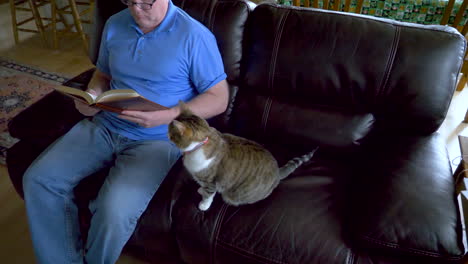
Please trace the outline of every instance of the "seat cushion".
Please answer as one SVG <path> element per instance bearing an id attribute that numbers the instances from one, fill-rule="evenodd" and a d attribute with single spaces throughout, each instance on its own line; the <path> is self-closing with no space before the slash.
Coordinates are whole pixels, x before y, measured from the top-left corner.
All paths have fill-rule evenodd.
<path id="1" fill-rule="evenodd" d="M 376 136 L 376 141 L 372 140 L 363 145 L 362 154 L 351 157 L 358 168 L 352 184 L 354 216 L 350 220 L 357 243 L 371 251 L 377 249 L 391 250 L 395 253 L 435 258 L 442 261 L 459 260 L 464 256 L 465 252 L 463 241 L 464 234 L 459 210 L 455 192 L 455 181 L 452 174 L 443 138 L 436 134 L 425 137 L 398 137 L 387 135 L 386 140 L 382 140 L 383 136 Z"/>
<path id="2" fill-rule="evenodd" d="M 349 246 L 346 242 L 347 233 L 344 228 L 347 215 L 348 191 L 346 187 L 349 175 L 345 161 L 327 159 L 318 152 L 317 156 L 283 181 L 269 197 L 252 205 L 245 205 L 237 207 L 229 206 L 222 201 L 221 195 L 216 194 L 214 202 L 206 212 L 200 211 L 197 206 L 201 198 L 197 191 L 198 185 L 189 179 L 174 207 L 173 217 L 175 220 L 174 227 L 183 260 L 189 263 L 272 263 L 344 263 L 352 254 Z"/>

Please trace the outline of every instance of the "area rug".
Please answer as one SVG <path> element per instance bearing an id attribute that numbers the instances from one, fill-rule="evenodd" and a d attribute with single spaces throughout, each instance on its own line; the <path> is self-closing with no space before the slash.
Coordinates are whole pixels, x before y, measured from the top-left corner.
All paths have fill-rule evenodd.
<path id="1" fill-rule="evenodd" d="M 9 121 L 18 114 L 54 90 L 54 86 L 63 83 L 69 79 L 58 74 L 47 72 L 30 66 L 19 64 L 12 61 L 0 58 L 0 164 L 5 164 L 6 150 L 15 144 L 18 140 L 10 136 L 7 126 Z"/>

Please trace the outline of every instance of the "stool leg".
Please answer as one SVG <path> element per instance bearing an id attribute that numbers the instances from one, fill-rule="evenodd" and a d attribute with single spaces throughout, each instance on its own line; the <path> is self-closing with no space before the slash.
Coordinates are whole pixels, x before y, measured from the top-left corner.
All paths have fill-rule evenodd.
<path id="1" fill-rule="evenodd" d="M 15 44 L 18 44 L 19 42 L 19 38 L 17 24 L 16 9 L 15 0 L 11 0 L 9 1 L 10 5 L 11 17 L 12 23 L 12 27 L 14 36 Z"/>
<path id="2" fill-rule="evenodd" d="M 93 22 L 94 14 L 93 14 L 95 6 L 95 0 L 90 0 L 90 5 L 89 7 L 90 11 L 89 20 L 89 24 L 93 24 Z"/>
<path id="3" fill-rule="evenodd" d="M 69 2 L 74 20 L 75 26 L 75 27 L 81 38 L 83 42 L 84 47 L 86 52 L 88 51 L 88 44 L 87 39 L 82 27 L 80 15 L 79 15 L 75 1 L 76 0 L 69 0 Z"/>
<path id="4" fill-rule="evenodd" d="M 44 27 L 42 21 L 42 19 L 36 6 L 33 0 L 29 0 L 27 1 L 32 11 L 35 22 L 39 32 L 43 40 L 44 45 L 47 46 L 47 40 L 44 31 Z"/>
<path id="5" fill-rule="evenodd" d="M 464 123 L 468 123 L 468 108 L 463 122 Z"/>
<path id="6" fill-rule="evenodd" d="M 50 0 L 51 6 L 51 18 L 52 18 L 51 22 L 53 37 L 53 48 L 56 49 L 58 48 L 58 44 L 57 29 L 57 8 L 56 1 L 54 0 Z"/>
<path id="7" fill-rule="evenodd" d="M 65 11 L 66 13 L 67 6 L 59 7 L 55 1 L 56 0 L 51 0 L 55 2 L 55 11 L 58 16 L 58 19 L 56 19 L 56 23 L 62 23 L 64 28 L 63 31 L 70 31 L 72 27 L 73 26 L 68 24 L 65 16 L 64 15 Z"/>
<path id="8" fill-rule="evenodd" d="M 458 83 L 456 90 L 458 91 L 462 91 L 466 84 L 467 84 L 468 78 L 466 75 L 467 74 L 462 74 L 462 75 L 459 80 Z"/>

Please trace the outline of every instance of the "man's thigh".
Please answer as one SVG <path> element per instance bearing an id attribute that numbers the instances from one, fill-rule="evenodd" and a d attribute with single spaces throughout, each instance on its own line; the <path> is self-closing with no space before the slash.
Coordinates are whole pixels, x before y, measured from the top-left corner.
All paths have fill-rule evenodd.
<path id="1" fill-rule="evenodd" d="M 85 119 L 76 124 L 72 129 L 53 143 L 35 160 L 27 171 L 26 175 L 42 182 L 52 181 L 53 182 L 68 182 L 71 186 L 75 185 L 82 179 L 104 167 L 109 165 L 113 158 L 113 150 L 110 137 L 107 130 L 95 124 L 87 119 Z"/>
<path id="2" fill-rule="evenodd" d="M 129 217 L 136 221 L 140 214 L 145 210 L 147 205 L 171 168 L 180 156 L 180 150 L 173 144 L 166 141 L 145 141 L 143 142 L 135 142 L 125 147 L 121 152 L 117 153 L 117 157 L 114 165 L 110 170 L 96 200 L 92 202 L 90 208 L 92 212 L 100 208 L 108 208 L 110 214 L 126 214 L 119 217 Z"/>

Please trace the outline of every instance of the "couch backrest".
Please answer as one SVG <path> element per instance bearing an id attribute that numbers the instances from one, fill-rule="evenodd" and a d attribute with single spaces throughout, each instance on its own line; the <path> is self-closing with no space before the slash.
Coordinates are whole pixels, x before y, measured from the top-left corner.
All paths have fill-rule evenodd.
<path id="1" fill-rule="evenodd" d="M 229 121 L 238 89 L 240 80 L 241 63 L 243 51 L 245 26 L 249 16 L 253 9 L 256 5 L 252 1 L 238 0 L 173 0 L 174 4 L 180 7 L 193 17 L 202 23 L 213 32 L 216 37 L 219 49 L 223 59 L 224 67 L 229 85 L 229 90 L 230 96 L 228 108 L 225 113 L 209 121 L 220 130 L 225 130 Z"/>
<path id="2" fill-rule="evenodd" d="M 89 46 L 88 55 L 92 63 L 96 64 L 98 56 L 101 40 L 102 32 L 104 28 L 105 23 L 109 17 L 127 7 L 119 1 L 107 0 L 96 0 L 93 11 L 92 26 L 90 27 L 89 38 Z"/>
<path id="3" fill-rule="evenodd" d="M 302 146 L 318 143 L 335 147 L 357 146 L 375 128 L 389 133 L 418 134 L 432 133 L 438 128 L 444 119 L 453 94 L 457 77 L 465 50 L 465 39 L 451 27 L 415 25 L 365 16 L 320 10 L 282 6 L 271 4 L 261 4 L 252 12 L 246 34 L 247 44 L 244 50 L 242 82 L 233 115 L 235 132 L 264 143 L 277 143 Z"/>
<path id="4" fill-rule="evenodd" d="M 232 84 L 237 84 L 240 73 L 240 63 L 242 56 L 242 51 L 244 27 L 249 14 L 255 5 L 252 2 L 240 0 L 199 0 L 195 1 L 185 0 L 173 0 L 173 4 L 180 7 L 190 15 L 202 23 L 213 32 L 216 37 L 221 54 L 224 62 L 225 70 L 228 76 L 228 81 Z M 96 2 L 94 17 L 94 23 L 90 38 L 90 47 L 89 56 L 94 63 L 96 62 L 103 28 L 108 18 L 112 15 L 127 7 L 118 1 L 100 0 Z"/>

